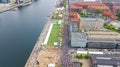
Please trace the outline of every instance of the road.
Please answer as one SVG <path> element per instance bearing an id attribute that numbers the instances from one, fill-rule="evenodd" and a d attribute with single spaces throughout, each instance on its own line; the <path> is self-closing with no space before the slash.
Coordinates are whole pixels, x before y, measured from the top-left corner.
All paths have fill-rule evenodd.
<path id="1" fill-rule="evenodd" d="M 70 57 L 69 53 L 70 45 L 69 32 L 69 17 L 68 4 L 68 0 L 65 1 L 67 1 L 66 4 L 66 14 L 65 12 L 66 15 L 64 19 L 65 23 L 64 21 L 64 39 L 63 46 L 61 48 L 61 58 L 62 66 L 65 67 L 71 67 L 70 62 Z"/>

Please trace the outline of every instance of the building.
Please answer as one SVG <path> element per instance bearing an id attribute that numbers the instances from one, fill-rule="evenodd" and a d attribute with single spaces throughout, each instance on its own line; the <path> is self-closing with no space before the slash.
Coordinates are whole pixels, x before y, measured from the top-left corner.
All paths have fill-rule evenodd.
<path id="1" fill-rule="evenodd" d="M 80 62 L 73 62 L 73 67 L 81 67 L 80 64 Z"/>
<path id="2" fill-rule="evenodd" d="M 93 10 L 100 9 L 105 10 L 109 10 L 109 6 L 108 8 L 105 4 L 96 2 L 78 2 L 74 4 L 76 5 L 84 8 L 86 6 L 87 9 L 91 9 Z"/>
<path id="3" fill-rule="evenodd" d="M 115 26 L 115 29 L 120 29 L 120 21 L 113 21 L 109 23 L 113 25 Z"/>
<path id="4" fill-rule="evenodd" d="M 70 6 L 70 11 L 78 12 L 82 12 L 83 8 L 80 6 L 78 6 L 74 4 L 70 4 L 69 8 Z"/>
<path id="5" fill-rule="evenodd" d="M 97 49 L 116 49 L 117 44 L 116 46 L 114 43 L 104 42 L 89 42 L 86 44 L 86 48 L 90 48 L 94 49 L 92 48 Z M 108 48 L 108 46 L 109 46 L 109 47 Z"/>
<path id="6" fill-rule="evenodd" d="M 100 18 L 82 18 L 81 21 L 82 19 L 81 23 L 80 28 L 86 30 L 103 30 L 104 28 L 103 27 L 104 23 L 102 19 Z"/>
<path id="7" fill-rule="evenodd" d="M 11 1 L 9 0 L 0 0 L 0 3 L 9 3 Z"/>
<path id="8" fill-rule="evenodd" d="M 116 32 L 106 31 L 87 31 L 88 38 L 89 42 L 104 42 L 115 43 L 119 43 L 120 41 L 120 34 Z"/>
<path id="9" fill-rule="evenodd" d="M 120 56 L 118 55 L 107 55 L 109 54 L 105 55 L 107 54 L 100 55 L 102 54 L 97 54 L 95 55 L 91 55 L 91 59 L 92 63 L 93 66 L 91 67 L 120 67 Z"/>
<path id="10" fill-rule="evenodd" d="M 115 15 L 119 12 L 117 11 L 120 11 L 120 6 L 113 6 L 112 9 L 112 10 Z"/>
<path id="11" fill-rule="evenodd" d="M 91 10 L 95 10 L 99 9 L 104 10 L 109 10 L 109 7 L 102 3 L 94 2 L 76 2 L 78 3 L 71 4 L 69 5 L 70 9 L 70 11 L 72 11 L 83 12 L 84 7 L 85 8 Z"/>
<path id="12" fill-rule="evenodd" d="M 120 0 L 102 0 L 103 3 L 107 4 L 111 3 L 109 4 L 116 4 L 120 3 Z"/>
<path id="13" fill-rule="evenodd" d="M 87 48 L 102 49 L 117 49 L 118 47 L 119 42 L 120 44 L 120 34 L 119 34 L 115 32 L 110 32 L 106 31 L 108 32 L 103 31 L 105 32 L 100 31 L 102 32 L 98 31 L 89 31 L 85 32 L 72 32 L 71 35 L 71 47 L 83 48 Z"/>
<path id="14" fill-rule="evenodd" d="M 118 18 L 118 17 L 114 15 L 111 11 L 105 11 L 107 10 L 103 11 L 102 15 L 103 13 L 103 16 L 107 16 L 105 17 L 110 18 L 114 20 Z"/>
<path id="15" fill-rule="evenodd" d="M 76 32 L 80 25 L 80 17 L 78 13 L 76 12 L 70 12 L 70 31 L 72 32 Z"/>
<path id="16" fill-rule="evenodd" d="M 102 0 L 69 0 L 70 3 L 74 3 L 81 2 L 102 2 Z"/>
<path id="17" fill-rule="evenodd" d="M 72 32 L 71 35 L 71 47 L 78 47 L 83 48 L 81 47 L 86 47 L 87 39 L 87 35 L 81 32 L 82 33 L 78 32 Z"/>
<path id="18" fill-rule="evenodd" d="M 118 49 L 120 49 L 120 43 L 118 43 L 117 48 Z"/>

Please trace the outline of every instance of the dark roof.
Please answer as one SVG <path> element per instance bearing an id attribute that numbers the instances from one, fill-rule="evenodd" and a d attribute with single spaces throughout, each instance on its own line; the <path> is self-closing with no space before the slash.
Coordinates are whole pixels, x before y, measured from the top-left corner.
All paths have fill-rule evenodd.
<path id="1" fill-rule="evenodd" d="M 73 67 L 80 67 L 80 62 L 73 62 Z"/>
<path id="2" fill-rule="evenodd" d="M 117 49 L 120 49 L 120 42 L 117 47 Z"/>
<path id="3" fill-rule="evenodd" d="M 107 55 L 103 54 L 105 55 L 102 55 L 98 54 L 100 55 L 96 54 L 98 55 L 91 55 L 92 63 L 92 64 L 96 65 L 94 64 L 103 65 L 114 65 L 115 66 L 120 65 L 120 56 L 118 55 Z"/>
<path id="4" fill-rule="evenodd" d="M 113 43 L 101 42 L 88 42 L 86 46 L 88 48 L 92 48 L 105 49 L 115 49 L 116 47 L 117 46 Z"/>

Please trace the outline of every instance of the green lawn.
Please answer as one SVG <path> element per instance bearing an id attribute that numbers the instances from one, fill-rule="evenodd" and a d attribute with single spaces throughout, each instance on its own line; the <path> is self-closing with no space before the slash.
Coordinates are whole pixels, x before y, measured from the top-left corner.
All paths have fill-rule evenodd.
<path id="1" fill-rule="evenodd" d="M 111 24 L 104 24 L 104 28 L 106 28 L 112 31 L 120 33 L 120 30 L 116 30 L 114 26 Z"/>
<path id="2" fill-rule="evenodd" d="M 47 45 L 50 46 L 54 46 L 54 42 L 58 42 L 59 40 L 59 34 L 60 24 L 53 24 L 53 25 L 49 39 Z"/>
<path id="3" fill-rule="evenodd" d="M 80 16 L 81 17 L 86 18 L 87 16 L 83 13 L 78 12 L 78 13 Z"/>

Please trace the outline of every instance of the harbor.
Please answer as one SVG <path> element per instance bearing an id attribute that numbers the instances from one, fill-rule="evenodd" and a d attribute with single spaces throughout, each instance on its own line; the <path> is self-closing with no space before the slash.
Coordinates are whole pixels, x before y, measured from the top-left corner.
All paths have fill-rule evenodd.
<path id="1" fill-rule="evenodd" d="M 17 5 L 13 4 L 15 5 L 13 6 L 9 4 L 1 4 L 0 7 L 1 5 L 0 9 L 0 13 L 1 13 L 11 10 L 15 8 L 27 6 L 32 4 L 31 0 L 30 2 L 26 2 L 19 4 L 15 4 Z"/>
<path id="2" fill-rule="evenodd" d="M 55 3 L 55 0 L 45 1 L 47 0 L 40 0 L 32 2 L 32 4 L 28 6 L 20 8 L 16 11 L 11 10 L 6 12 L 0 13 L 0 26 L 1 24 L 0 33 L 0 53 L 2 53 L 0 57 L 1 60 L 0 61 L 1 64 L 0 67 L 24 67 L 27 61 L 28 57 L 29 57 L 36 42 L 43 29 L 43 28 L 48 20 L 50 15 L 51 15 L 51 12 L 53 12 Z M 45 5 L 48 4 L 50 5 Z M 44 9 L 43 7 L 44 5 Z M 47 4 L 44 4 L 45 3 Z"/>

